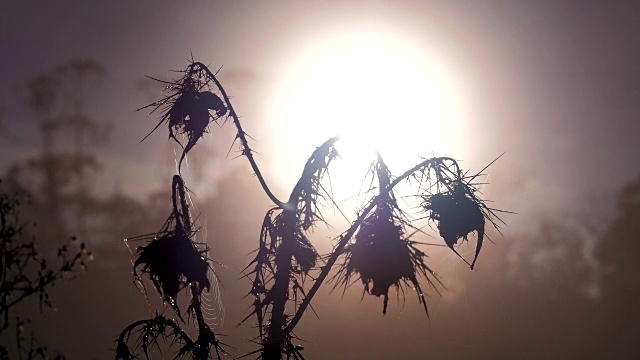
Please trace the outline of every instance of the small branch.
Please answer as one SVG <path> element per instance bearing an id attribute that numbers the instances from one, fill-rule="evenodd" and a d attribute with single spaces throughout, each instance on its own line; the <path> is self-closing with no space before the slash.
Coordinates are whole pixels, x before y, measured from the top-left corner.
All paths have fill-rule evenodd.
<path id="1" fill-rule="evenodd" d="M 456 173 L 459 174 L 461 173 L 460 169 L 456 160 L 448 157 L 439 157 L 427 159 L 416 165 L 410 169 L 406 171 L 400 176 L 390 183 L 389 190 L 394 188 L 398 184 L 417 171 L 427 167 L 433 163 L 436 163 L 446 161 L 451 161 L 456 169 Z"/>

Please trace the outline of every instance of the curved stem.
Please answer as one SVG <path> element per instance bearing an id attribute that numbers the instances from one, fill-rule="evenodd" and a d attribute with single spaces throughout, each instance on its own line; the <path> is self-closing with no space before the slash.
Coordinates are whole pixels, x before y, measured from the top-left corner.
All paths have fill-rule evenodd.
<path id="1" fill-rule="evenodd" d="M 306 182 L 310 182 L 313 177 L 313 173 L 318 170 L 319 167 L 311 166 L 311 162 L 316 159 L 327 156 L 329 149 L 337 142 L 341 140 L 341 136 L 335 136 L 325 141 L 321 146 L 316 149 L 312 155 L 307 161 L 304 168 L 300 178 L 296 185 L 292 191 L 289 199 L 288 204 L 291 205 L 294 203 L 297 205 L 297 203 L 301 196 L 301 194 L 304 188 L 310 185 Z"/>
<path id="2" fill-rule="evenodd" d="M 126 343 L 132 332 L 138 326 L 156 323 L 163 326 L 167 326 L 171 328 L 177 336 L 178 335 L 185 343 L 186 347 L 191 349 L 195 348 L 195 344 L 186 332 L 172 320 L 161 316 L 157 316 L 151 319 L 139 320 L 131 324 L 124 329 L 120 334 L 117 341 L 118 347 L 125 346 L 128 350 L 128 347 Z M 116 349 L 116 359 L 124 359 L 118 351 Z M 125 337 L 127 338 L 125 341 Z"/>
<path id="3" fill-rule="evenodd" d="M 416 165 L 410 169 L 406 171 L 400 176 L 390 183 L 389 190 L 395 187 L 399 183 L 417 171 L 422 169 L 433 163 L 445 161 L 451 161 L 456 169 L 456 174 L 460 175 L 461 171 L 456 160 L 452 158 L 448 157 L 438 157 L 434 158 L 427 159 Z"/>
<path id="4" fill-rule="evenodd" d="M 238 117 L 225 90 L 215 76 L 205 65 L 199 62 L 195 62 L 190 65 L 192 69 L 198 67 L 207 73 L 209 77 L 216 85 L 220 91 L 228 108 L 229 113 L 237 130 L 237 136 L 241 142 L 243 150 L 242 152 L 247 158 L 263 189 L 267 195 L 277 206 L 282 207 L 286 205 L 272 193 L 265 180 L 253 156 L 251 148 L 249 147 L 246 135 L 241 125 Z"/>

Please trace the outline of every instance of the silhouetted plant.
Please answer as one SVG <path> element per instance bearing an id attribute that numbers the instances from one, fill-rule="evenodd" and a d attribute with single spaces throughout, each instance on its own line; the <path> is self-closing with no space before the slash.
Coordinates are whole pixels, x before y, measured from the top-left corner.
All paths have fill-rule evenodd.
<path id="1" fill-rule="evenodd" d="M 92 255 L 83 242 L 76 246 L 76 240 L 74 236 L 58 248 L 54 261 L 47 261 L 47 257 L 40 252 L 36 243 L 36 239 L 29 234 L 28 228 L 33 224 L 20 218 L 20 207 L 31 200 L 27 193 L 10 194 L 0 188 L 0 336 L 8 329 L 11 319 L 11 314 L 13 309 L 27 299 L 37 295 L 40 311 L 53 306 L 49 290 L 56 285 L 57 281 L 74 278 L 78 269 L 85 270 L 87 261 L 92 260 Z M 26 353 L 31 358 L 38 356 L 45 358 L 47 347 L 37 344 L 32 333 L 28 347 L 25 343 L 24 333 L 25 322 L 17 318 L 16 323 L 16 339 L 19 353 Z M 0 354 L 7 354 L 7 350 L 0 344 Z"/>
<path id="2" fill-rule="evenodd" d="M 465 180 L 457 164 L 451 159 L 445 159 L 451 161 L 453 166 L 448 166 L 441 162 L 436 163 L 433 169 L 436 177 L 436 187 L 437 193 L 423 196 L 423 208 L 428 214 L 429 219 L 436 222 L 440 234 L 449 248 L 459 255 L 453 246 L 461 239 L 468 240 L 468 235 L 474 231 L 477 235 L 477 245 L 474 259 L 470 267 L 473 269 L 483 243 L 485 229 L 485 219 L 488 219 L 495 228 L 499 228 L 496 221 L 501 221 L 495 211 L 507 212 L 490 208 L 475 194 L 480 190 L 471 181 Z M 477 174 L 469 178 L 475 180 Z"/>
<path id="3" fill-rule="evenodd" d="M 426 262 L 422 244 L 411 239 L 413 235 L 422 231 L 400 207 L 396 199 L 396 185 L 410 181 L 418 184 L 414 198 L 422 199 L 421 218 L 435 222 L 446 244 L 457 254 L 454 246 L 461 238 L 466 240 L 470 233 L 476 232 L 478 237 L 476 252 L 471 268 L 475 265 L 483 242 L 486 220 L 498 228 L 497 210 L 490 208 L 476 195 L 478 188 L 474 181 L 481 173 L 467 177 L 454 159 L 443 157 L 425 159 L 399 176 L 392 175 L 379 152 L 372 164 L 371 179 L 377 179 L 376 195 L 367 194 L 368 200 L 348 229 L 336 238 L 337 243 L 330 254 L 321 257 L 309 239 L 309 233 L 319 222 L 323 224 L 322 208 L 335 203 L 322 184 L 331 164 L 339 156 L 335 146 L 341 137 L 331 138 L 317 148 L 307 161 L 302 172 L 287 201 L 281 200 L 272 193 L 260 171 L 238 117 L 224 89 L 211 71 L 203 63 L 191 62 L 177 81 L 165 82 L 168 93 L 164 98 L 143 108 L 161 111 L 160 121 L 151 133 L 164 124 L 168 126 L 169 137 L 183 146 L 178 168 L 178 173 L 183 159 L 213 123 L 230 119 L 235 126 L 241 154 L 247 158 L 263 189 L 274 205 L 265 215 L 255 256 L 243 272 L 252 284 L 248 293 L 253 299 L 252 311 L 243 321 L 255 316 L 258 333 L 254 340 L 259 347 L 245 356 L 256 355 L 263 359 L 302 358 L 302 346 L 295 344 L 294 329 L 338 260 L 343 259 L 332 278 L 335 286 L 349 287 L 360 278 L 366 293 L 383 298 L 383 315 L 387 310 L 390 287 L 402 293 L 414 291 L 428 316 L 428 311 L 421 283 L 421 279 L 437 291 L 442 284 Z M 192 301 L 187 314 L 198 321 L 198 340 L 192 340 L 180 324 L 161 315 L 132 324 L 121 333 L 118 342 L 117 359 L 130 359 L 150 355 L 149 346 L 158 345 L 159 338 L 180 343 L 176 358 L 204 359 L 213 356 L 210 349 L 216 349 L 216 357 L 220 357 L 221 344 L 203 319 L 199 300 L 204 289 L 211 285 L 208 274 L 215 276 L 204 245 L 200 249 L 195 241 L 197 230 L 191 221 L 182 178 L 179 174 L 173 178 L 173 212 L 158 234 L 137 237 L 151 241 L 138 248 L 134 265 L 136 281 L 140 280 L 137 268 L 148 274 L 158 293 L 185 324 L 176 300 L 180 290 L 189 287 Z M 308 278 L 313 282 L 309 288 L 303 286 Z M 177 134 L 184 134 L 184 143 L 178 139 Z"/>
<path id="4" fill-rule="evenodd" d="M 59 354 L 53 355 L 55 352 L 51 350 L 48 346 L 41 344 L 36 338 L 32 330 L 27 339 L 26 332 L 27 322 L 19 317 L 17 317 L 15 327 L 16 332 L 15 336 L 16 338 L 18 358 L 32 360 L 36 359 L 49 360 L 51 359 L 56 360 L 65 360 L 64 356 Z M 3 353 L 0 357 L 3 360 L 8 359 L 8 353 Z M 4 349 L 0 349 L 1 353 Z"/>
<path id="5" fill-rule="evenodd" d="M 422 277 L 437 290 L 432 278 L 439 283 L 433 272 L 424 262 L 425 253 L 417 248 L 417 243 L 410 240 L 405 227 L 410 225 L 406 215 L 399 207 L 393 191 L 385 191 L 391 183 L 391 174 L 379 153 L 374 171 L 379 183 L 378 204 L 369 216 L 365 218 L 355 236 L 355 241 L 349 243 L 344 250 L 344 262 L 338 271 L 336 278 L 345 288 L 352 284 L 351 277 L 355 275 L 360 277 L 366 293 L 376 296 L 383 296 L 383 314 L 386 314 L 389 288 L 393 286 L 398 290 L 413 286 L 417 290 L 418 298 L 428 315 L 427 305 L 418 278 Z"/>
<path id="6" fill-rule="evenodd" d="M 201 304 L 202 291 L 210 289 L 211 285 L 208 275 L 210 267 L 206 254 L 208 250 L 204 244 L 202 251 L 192 239 L 195 234 L 187 202 L 185 185 L 179 175 L 173 177 L 172 189 L 173 209 L 163 228 L 156 234 L 146 235 L 126 240 L 150 240 L 147 245 L 139 247 L 136 252 L 136 259 L 134 263 L 134 280 L 146 294 L 143 281 L 138 272 L 138 267 L 142 267 L 141 271 L 147 274 L 163 300 L 171 306 L 180 319 L 184 322 L 178 302 L 178 293 L 185 288 L 190 288 L 191 303 L 187 310 L 188 315 L 196 319 L 199 331 L 199 337 L 194 341 L 172 320 L 159 315 L 151 319 L 136 322 L 123 331 L 118 339 L 117 358 L 125 359 L 134 358 L 141 353 L 148 358 L 150 345 L 158 344 L 158 337 L 170 337 L 175 342 L 184 344 L 178 355 L 192 354 L 195 359 L 207 358 L 211 348 L 215 348 L 218 355 L 223 351 L 220 343 L 205 321 Z M 131 346 L 128 343 L 134 331 L 140 334 Z"/>
<path id="7" fill-rule="evenodd" d="M 172 305 L 178 314 L 177 294 L 183 288 L 191 285 L 200 296 L 204 288 L 210 289 L 210 283 L 207 278 L 208 266 L 207 262 L 203 255 L 207 250 L 198 250 L 194 243 L 190 239 L 193 231 L 186 202 L 184 185 L 181 178 L 176 175 L 173 179 L 173 212 L 167 220 L 164 226 L 148 245 L 139 247 L 137 253 L 137 258 L 134 264 L 134 274 L 138 279 L 137 269 L 139 265 L 143 266 L 142 271 L 148 274 L 159 293 L 163 295 L 165 301 Z"/>

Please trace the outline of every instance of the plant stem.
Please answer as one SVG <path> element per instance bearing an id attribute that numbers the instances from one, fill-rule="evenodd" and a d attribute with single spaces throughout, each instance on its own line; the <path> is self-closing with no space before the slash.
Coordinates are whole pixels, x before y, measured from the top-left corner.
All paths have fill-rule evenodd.
<path id="1" fill-rule="evenodd" d="M 300 304 L 298 310 L 284 330 L 285 333 L 290 333 L 298 323 L 312 299 L 328 275 L 331 269 L 343 251 L 348 242 L 373 208 L 377 205 L 379 196 L 376 196 L 363 211 L 358 217 L 351 227 L 341 236 L 338 244 L 327 261 L 320 274 L 313 284 L 307 295 Z"/>
<path id="2" fill-rule="evenodd" d="M 237 130 L 237 137 L 241 142 L 243 148 L 242 153 L 248 158 L 249 162 L 261 185 L 267 196 L 279 207 L 283 208 L 287 205 L 280 200 L 272 193 L 265 180 L 255 160 L 251 149 L 248 144 L 246 134 L 241 125 L 238 117 L 225 90 L 221 84 L 210 70 L 203 64 L 199 62 L 194 62 L 191 66 L 192 69 L 198 67 L 206 72 L 209 77 L 216 85 L 220 91 L 228 108 L 229 113 Z"/>
<path id="3" fill-rule="evenodd" d="M 283 226 L 282 241 L 278 248 L 275 259 L 276 269 L 274 286 L 268 291 L 273 298 L 271 317 L 263 356 L 264 360 L 279 359 L 284 349 L 289 332 L 284 328 L 287 324 L 286 304 L 289 299 L 289 284 L 291 279 L 293 254 L 291 250 L 296 241 L 296 234 L 299 224 L 298 206 L 304 191 L 309 191 L 313 187 L 314 177 L 317 181 L 330 162 L 325 160 L 330 154 L 330 150 L 341 137 L 337 136 L 331 138 L 318 147 L 307 161 L 301 177 L 294 188 L 286 205 L 283 209 Z"/>
<path id="4" fill-rule="evenodd" d="M 275 359 L 279 359 L 283 349 L 284 342 L 288 333 L 284 329 L 286 322 L 286 303 L 289 297 L 289 288 L 290 276 L 292 269 L 292 258 L 291 245 L 295 240 L 294 236 L 296 224 L 296 207 L 287 209 L 286 207 L 283 211 L 284 234 L 282 238 L 282 242 L 278 248 L 275 259 L 276 271 L 274 275 L 275 282 L 273 287 L 269 290 L 269 294 L 273 296 L 273 300 L 270 321 L 266 340 L 264 345 L 265 351 L 263 355 L 265 360 Z"/>

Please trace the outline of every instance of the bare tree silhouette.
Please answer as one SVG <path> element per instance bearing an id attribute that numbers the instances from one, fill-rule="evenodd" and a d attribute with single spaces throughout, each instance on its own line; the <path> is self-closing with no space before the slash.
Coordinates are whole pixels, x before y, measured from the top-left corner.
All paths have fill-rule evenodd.
<path id="1" fill-rule="evenodd" d="M 83 242 L 76 246 L 76 238 L 72 237 L 57 249 L 57 254 L 53 262 L 40 252 L 35 239 L 30 233 L 30 228 L 34 224 L 21 217 L 20 210 L 24 203 L 28 203 L 30 198 L 28 194 L 19 192 L 14 194 L 7 193 L 3 187 L 0 192 L 0 335 L 6 333 L 12 320 L 12 312 L 16 306 L 33 297 L 37 296 L 41 312 L 46 307 L 53 307 L 49 291 L 57 282 L 75 277 L 77 269 L 85 270 L 86 262 L 93 257 Z M 17 349 L 21 359 L 24 352 L 27 358 L 31 359 L 37 356 L 44 358 L 48 356 L 48 347 L 38 344 L 32 332 L 28 345 L 25 344 L 25 321 L 18 317 L 15 321 Z M 8 358 L 8 350 L 0 343 L 0 357 Z"/>
<path id="2" fill-rule="evenodd" d="M 40 201 L 45 205 L 46 217 L 52 228 L 65 232 L 68 226 L 62 218 L 63 209 L 71 208 L 74 227 L 78 236 L 86 238 L 90 232 L 86 221 L 92 205 L 87 202 L 90 197 L 89 176 L 99 170 L 99 164 L 94 149 L 87 149 L 88 145 L 102 145 L 108 140 L 109 124 L 103 124 L 88 114 L 86 109 L 87 91 L 105 72 L 104 68 L 96 61 L 89 59 L 72 59 L 32 79 L 24 86 L 18 87 L 17 95 L 22 102 L 34 115 L 39 131 L 41 152 L 24 163 L 17 163 L 12 166 L 7 177 L 7 182 L 17 187 L 25 182 L 24 176 L 37 180 L 39 184 L 37 190 L 43 197 Z"/>

